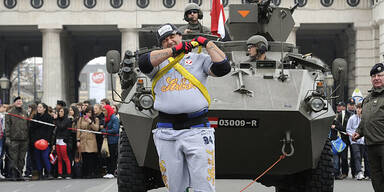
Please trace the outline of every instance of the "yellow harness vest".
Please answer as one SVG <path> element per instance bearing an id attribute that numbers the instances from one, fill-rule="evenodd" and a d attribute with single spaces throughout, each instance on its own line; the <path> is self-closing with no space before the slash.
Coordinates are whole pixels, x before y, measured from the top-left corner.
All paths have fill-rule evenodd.
<path id="1" fill-rule="evenodd" d="M 162 77 L 172 68 L 174 68 L 191 83 L 198 88 L 208 102 L 209 106 L 211 102 L 211 99 L 207 89 L 200 81 L 189 72 L 181 65 L 178 63 L 185 55 L 186 54 L 182 53 L 175 58 L 171 57 L 167 59 L 170 63 L 161 69 L 159 71 L 155 76 L 153 79 L 152 84 L 152 95 L 155 100 L 154 88 L 156 85 L 158 80 Z"/>

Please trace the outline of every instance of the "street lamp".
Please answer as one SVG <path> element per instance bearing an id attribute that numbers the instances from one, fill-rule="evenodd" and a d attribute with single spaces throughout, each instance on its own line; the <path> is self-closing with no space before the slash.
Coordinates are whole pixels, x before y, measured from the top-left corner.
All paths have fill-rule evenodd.
<path id="1" fill-rule="evenodd" d="M 3 96 L 3 103 L 7 103 L 6 95 L 6 91 L 9 89 L 10 83 L 9 79 L 7 78 L 5 74 L 3 74 L 3 75 L 0 79 L 0 87 L 3 91 L 2 90 Z"/>

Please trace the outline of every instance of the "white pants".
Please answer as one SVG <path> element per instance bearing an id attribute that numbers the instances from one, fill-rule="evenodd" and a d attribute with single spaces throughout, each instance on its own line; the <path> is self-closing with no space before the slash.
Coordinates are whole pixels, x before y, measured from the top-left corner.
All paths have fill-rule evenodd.
<path id="1" fill-rule="evenodd" d="M 214 128 L 194 128 L 182 130 L 177 130 L 162 128 L 153 130 L 154 141 L 156 146 L 159 157 L 159 163 L 164 183 L 170 192 L 181 192 L 185 191 L 189 186 L 196 192 L 215 192 L 215 175 L 214 132 Z"/>

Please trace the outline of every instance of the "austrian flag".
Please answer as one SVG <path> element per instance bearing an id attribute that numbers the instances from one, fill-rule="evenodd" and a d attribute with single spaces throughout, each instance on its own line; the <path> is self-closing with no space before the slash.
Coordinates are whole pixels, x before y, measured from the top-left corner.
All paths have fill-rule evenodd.
<path id="1" fill-rule="evenodd" d="M 215 128 L 219 127 L 218 126 L 218 117 L 208 117 L 208 120 L 210 124 L 210 127 Z"/>
<path id="2" fill-rule="evenodd" d="M 223 7 L 222 0 L 212 0 L 212 6 L 210 16 L 211 14 L 211 33 L 220 37 L 223 39 L 225 36 L 225 30 L 224 26 L 225 20 L 224 8 Z"/>

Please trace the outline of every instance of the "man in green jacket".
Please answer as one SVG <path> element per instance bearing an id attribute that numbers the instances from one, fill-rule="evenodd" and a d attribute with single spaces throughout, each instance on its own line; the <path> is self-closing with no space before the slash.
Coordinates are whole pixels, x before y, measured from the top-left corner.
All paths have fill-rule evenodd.
<path id="1" fill-rule="evenodd" d="M 8 147 L 9 155 L 11 164 L 10 171 L 11 175 L 11 179 L 22 179 L 22 172 L 25 162 L 25 156 L 28 149 L 28 138 L 29 140 L 28 131 L 28 121 L 19 117 L 9 115 L 12 114 L 27 118 L 27 112 L 22 108 L 23 104 L 22 100 L 19 96 L 14 99 L 14 105 L 12 109 L 8 113 L 5 117 L 6 126 L 5 133 L 6 138 L 5 143 Z"/>
<path id="2" fill-rule="evenodd" d="M 363 103 L 362 114 L 362 118 L 360 124 L 352 138 L 354 141 L 364 136 L 365 138 L 365 143 L 368 149 L 368 161 L 370 166 L 371 172 L 372 184 L 375 192 L 384 192 L 384 63 L 376 63 L 373 67 L 370 72 L 371 80 L 373 87 L 369 92 L 368 96 L 364 99 Z"/>

